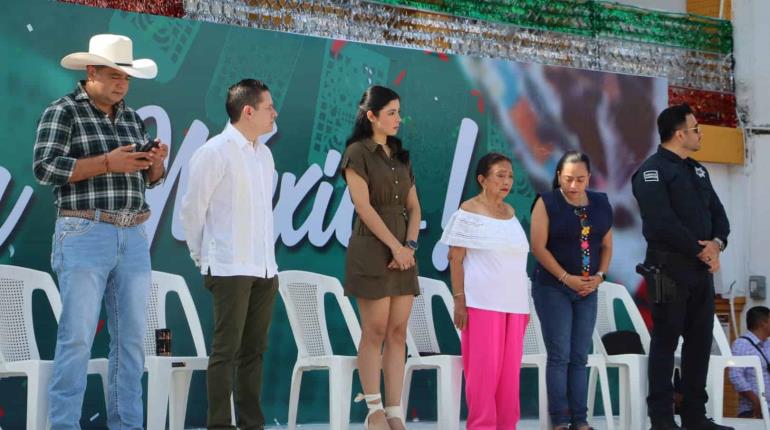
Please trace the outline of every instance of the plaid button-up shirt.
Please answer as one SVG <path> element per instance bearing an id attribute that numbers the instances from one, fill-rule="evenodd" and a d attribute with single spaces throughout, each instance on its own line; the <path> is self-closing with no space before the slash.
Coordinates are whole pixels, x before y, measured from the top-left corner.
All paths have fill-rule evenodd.
<path id="1" fill-rule="evenodd" d="M 765 388 L 765 397 L 770 403 L 770 372 L 768 372 L 768 364 L 767 359 L 770 359 L 770 341 L 762 341 L 755 335 L 751 332 L 747 332 L 741 337 L 735 340 L 732 346 L 732 354 L 736 356 L 757 356 L 760 360 Z M 751 368 L 730 367 L 728 371 L 728 375 L 731 382 L 738 392 L 748 391 L 752 391 L 758 395 L 758 387 L 754 370 Z M 752 411 L 752 403 L 744 397 L 740 397 L 738 411 L 740 413 L 748 411 Z M 758 346 L 762 353 L 757 349 L 754 345 Z"/>
<path id="2" fill-rule="evenodd" d="M 132 144 L 141 144 L 149 139 L 143 121 L 135 111 L 125 106 L 124 100 L 115 105 L 115 121 L 95 106 L 84 89 L 84 83 L 80 82 L 74 92 L 56 100 L 45 109 L 38 124 L 34 149 L 33 171 L 40 184 L 54 185 L 55 204 L 58 208 L 75 210 L 96 209 L 111 211 L 141 211 L 147 209 L 144 193 L 148 182 L 147 170 L 130 173 L 106 173 L 73 183 L 69 182 L 77 160 L 107 153 L 121 146 Z"/>

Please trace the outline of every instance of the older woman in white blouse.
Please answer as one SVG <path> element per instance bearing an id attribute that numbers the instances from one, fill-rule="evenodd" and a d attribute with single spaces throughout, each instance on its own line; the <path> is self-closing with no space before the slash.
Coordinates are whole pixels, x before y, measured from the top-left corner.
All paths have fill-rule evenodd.
<path id="1" fill-rule="evenodd" d="M 503 201 L 513 186 L 512 160 L 501 154 L 491 152 L 480 159 L 476 171 L 481 191 L 478 195 L 464 202 L 447 223 L 441 241 L 450 246 L 449 256 L 452 288 L 455 301 L 454 323 L 462 332 L 461 348 L 466 381 L 466 397 L 468 408 L 467 429 L 515 429 L 520 416 L 519 397 L 519 377 L 523 348 L 523 338 L 529 318 L 528 278 L 525 270 L 529 246 L 525 233 L 517 219 L 513 208 Z"/>

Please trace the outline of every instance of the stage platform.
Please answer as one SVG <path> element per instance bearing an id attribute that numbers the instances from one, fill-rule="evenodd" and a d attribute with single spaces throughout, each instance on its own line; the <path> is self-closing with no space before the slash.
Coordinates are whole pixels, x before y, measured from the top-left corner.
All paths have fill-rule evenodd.
<path id="1" fill-rule="evenodd" d="M 749 419 L 727 418 L 723 420 L 723 424 L 733 426 L 737 430 L 763 430 L 763 424 L 761 420 L 757 419 Z M 407 425 L 408 430 L 437 430 L 436 422 L 409 422 Z M 518 430 L 539 430 L 539 422 L 535 419 L 524 419 L 518 426 Z M 331 430 L 327 424 L 301 424 L 297 426 L 297 430 Z M 606 430 L 606 421 L 602 418 L 594 420 L 592 424 L 595 430 Z M 267 429 L 279 430 L 288 428 L 284 425 L 270 425 L 265 428 Z M 362 423 L 354 423 L 348 428 L 351 430 L 358 430 L 363 429 Z M 621 430 L 618 422 L 616 418 L 616 430 Z M 464 422 L 460 429 L 465 429 Z M 649 429 L 649 424 L 645 429 Z"/>

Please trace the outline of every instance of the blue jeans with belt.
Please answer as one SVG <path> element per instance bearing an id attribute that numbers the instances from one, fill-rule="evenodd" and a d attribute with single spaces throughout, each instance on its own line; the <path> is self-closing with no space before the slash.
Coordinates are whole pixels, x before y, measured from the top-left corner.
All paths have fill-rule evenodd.
<path id="1" fill-rule="evenodd" d="M 151 279 L 149 243 L 143 226 L 125 227 L 73 217 L 59 217 L 56 223 L 50 264 L 57 275 L 62 302 L 62 312 L 58 328 L 53 371 L 49 391 L 49 416 L 52 430 L 79 429 L 88 363 L 103 299 L 107 310 L 107 326 L 110 337 L 108 379 L 107 424 L 110 429 L 143 429 L 142 378 L 144 370 L 144 352 L 143 341 L 146 325 L 146 308 Z"/>
<path id="2" fill-rule="evenodd" d="M 585 297 L 579 296 L 575 291 L 564 285 L 541 285 L 533 283 L 532 292 L 536 310 L 538 314 L 547 352 L 546 381 L 550 416 L 554 425 L 571 423 L 577 426 L 587 422 L 587 379 L 586 370 L 587 356 L 592 344 L 592 335 L 596 321 L 597 307 L 597 296 L 596 291 Z"/>

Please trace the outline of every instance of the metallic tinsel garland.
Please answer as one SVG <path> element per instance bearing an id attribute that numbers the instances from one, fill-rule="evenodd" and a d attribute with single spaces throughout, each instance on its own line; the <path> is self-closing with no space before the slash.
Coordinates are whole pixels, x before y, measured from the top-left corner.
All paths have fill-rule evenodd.
<path id="1" fill-rule="evenodd" d="M 639 75 L 665 77 L 675 86 L 725 92 L 733 92 L 732 55 L 608 37 L 592 37 L 435 13 L 358 0 L 323 0 L 317 1 L 287 0 L 185 0 L 186 17 L 199 20 L 361 42 L 440 51 L 450 54 L 500 58 L 521 61 Z"/>

